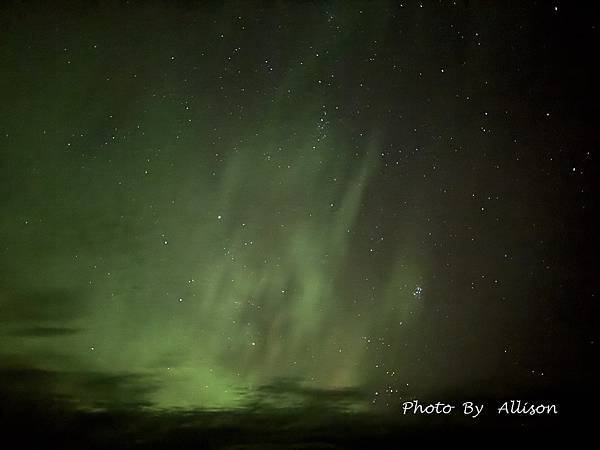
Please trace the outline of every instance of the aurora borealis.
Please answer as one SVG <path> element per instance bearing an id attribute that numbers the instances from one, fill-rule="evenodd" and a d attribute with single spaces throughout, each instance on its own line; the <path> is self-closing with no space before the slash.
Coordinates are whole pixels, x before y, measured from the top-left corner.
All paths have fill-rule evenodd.
<path id="1" fill-rule="evenodd" d="M 546 395 L 591 382 L 591 355 L 598 345 L 591 245 L 593 158 L 598 136 L 589 122 L 596 111 L 594 75 L 581 59 L 597 41 L 597 16 L 550 2 L 507 6 L 457 2 L 238 2 L 115 2 L 65 3 L 53 9 L 46 5 L 9 2 L 1 8 L 0 213 L 0 377 L 5 395 L 59 403 L 70 411 L 108 413 L 125 410 L 156 414 L 189 411 L 211 412 L 290 411 L 316 404 L 334 414 L 375 414 L 392 418 L 404 400 L 450 395 L 485 396 Z"/>

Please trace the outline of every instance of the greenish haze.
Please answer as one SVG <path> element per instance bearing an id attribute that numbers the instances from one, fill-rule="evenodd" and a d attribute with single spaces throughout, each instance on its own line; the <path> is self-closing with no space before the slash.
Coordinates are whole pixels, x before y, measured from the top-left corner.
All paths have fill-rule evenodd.
<path id="1" fill-rule="evenodd" d="M 167 40 L 141 39 L 144 21 L 134 23 L 122 40 L 117 31 L 129 25 L 124 21 L 109 24 L 104 14 L 79 16 L 83 34 L 72 28 L 57 30 L 36 15 L 31 26 L 52 40 L 17 29 L 2 49 L 8 72 L 2 87 L 4 124 L 2 173 L 5 192 L 0 227 L 5 240 L 0 267 L 6 283 L 0 289 L 2 311 L 0 351 L 11 362 L 62 375 L 48 388 L 51 395 L 65 395 L 80 406 L 97 408 L 137 402 L 155 408 L 239 408 L 256 401 L 262 388 L 287 380 L 307 391 L 361 391 L 351 407 L 369 405 L 393 374 L 384 367 L 398 327 L 411 325 L 422 307 L 415 290 L 421 282 L 421 267 L 410 255 L 414 224 L 401 225 L 402 243 L 356 245 L 365 235 L 367 191 L 381 164 L 378 127 L 349 132 L 338 107 L 342 99 L 320 87 L 338 76 L 324 73 L 328 63 L 353 51 L 348 41 L 359 23 L 356 11 L 341 12 L 337 29 L 313 17 L 290 26 L 286 53 L 276 60 L 278 74 L 271 80 L 268 60 L 257 59 L 257 49 L 245 47 L 239 15 L 192 12 L 205 27 L 196 26 L 189 36 L 173 31 L 169 8 L 165 18 L 150 8 L 137 11 L 170 32 Z M 283 395 L 279 408 L 303 402 L 303 396 Z M 389 264 L 372 264 L 374 247 L 388 255 Z M 297 40 L 308 27 L 315 34 L 297 50 Z M 398 372 L 408 355 L 393 358 L 393 369 Z M 104 387 L 90 380 L 91 373 L 109 380 Z M 258 50 L 273 47 L 264 35 Z M 256 70 L 266 71 L 266 80 L 256 80 Z M 378 27 L 372 27 L 370 38 L 377 39 Z"/>

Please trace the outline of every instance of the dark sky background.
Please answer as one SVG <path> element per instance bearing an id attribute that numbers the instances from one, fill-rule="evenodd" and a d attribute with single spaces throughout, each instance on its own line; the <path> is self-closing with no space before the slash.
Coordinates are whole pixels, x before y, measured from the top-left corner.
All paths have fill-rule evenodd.
<path id="1" fill-rule="evenodd" d="M 520 399 L 562 403 L 560 418 L 518 422 L 520 428 L 560 426 L 572 418 L 597 377 L 598 319 L 593 188 L 598 144 L 598 9 L 573 2 L 157 2 L 8 2 L 0 6 L 0 393 L 2 425 L 19 433 L 35 424 L 53 439 L 107 444 L 177 442 L 216 448 L 237 444 L 266 449 L 266 444 L 330 443 L 328 448 L 345 448 L 339 423 L 354 423 L 354 443 L 422 427 L 443 428 L 450 423 L 431 418 L 404 420 L 398 411 L 404 401 Z M 489 412 L 486 427 L 510 427 Z"/>

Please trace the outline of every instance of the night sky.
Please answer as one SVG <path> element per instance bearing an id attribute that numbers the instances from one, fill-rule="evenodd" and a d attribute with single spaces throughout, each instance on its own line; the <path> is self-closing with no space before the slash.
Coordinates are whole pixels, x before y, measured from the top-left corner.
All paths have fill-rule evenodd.
<path id="1" fill-rule="evenodd" d="M 178 414 L 236 426 L 256 419 L 250 437 L 266 431 L 265 418 L 289 416 L 297 428 L 327 430 L 316 441 L 327 441 L 338 420 L 353 420 L 368 440 L 374 416 L 389 424 L 390 432 L 418 426 L 445 427 L 448 421 L 402 423 L 401 404 L 408 400 L 543 399 L 563 406 L 556 420 L 519 421 L 521 427 L 559 425 L 579 408 L 567 406 L 595 383 L 599 333 L 593 192 L 598 144 L 598 9 L 573 2 L 233 2 L 7 2 L 0 6 L 0 390 L 3 421 L 18 426 L 40 420 L 49 434 L 79 421 L 114 420 L 114 430 L 150 427 L 156 440 Z M 210 445 L 232 444 L 224 431 Z M 292 437 L 300 443 L 315 435 L 307 430 Z M 489 426 L 505 426 L 490 411 Z"/>

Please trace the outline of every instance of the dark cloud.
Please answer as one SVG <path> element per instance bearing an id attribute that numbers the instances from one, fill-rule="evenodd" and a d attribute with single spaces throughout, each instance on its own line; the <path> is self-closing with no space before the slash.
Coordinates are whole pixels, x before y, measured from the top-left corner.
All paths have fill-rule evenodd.
<path id="1" fill-rule="evenodd" d="M 101 409 L 140 408 L 150 405 L 147 397 L 158 389 L 158 385 L 152 378 L 145 375 L 132 373 L 108 374 L 92 371 L 66 371 L 52 370 L 19 363 L 13 359 L 12 363 L 6 364 L 0 367 L 0 382 L 5 398 L 11 398 L 15 401 L 22 402 L 60 402 L 68 409 Z"/>
<path id="2" fill-rule="evenodd" d="M 248 393 L 248 407 L 254 410 L 286 408 L 300 409 L 307 408 L 323 411 L 345 410 L 355 406 L 363 406 L 369 399 L 368 393 L 360 388 L 329 389 L 309 387 L 302 384 L 301 380 L 290 378 L 283 378 L 261 386 Z"/>
<path id="3" fill-rule="evenodd" d="M 8 333 L 13 336 L 22 337 L 47 338 L 70 336 L 81 332 L 82 330 L 78 328 L 54 326 L 32 326 L 34 327 L 22 328 L 18 329 Z"/>
<path id="4" fill-rule="evenodd" d="M 35 323 L 44 322 L 69 321 L 82 317 L 86 311 L 86 297 L 82 292 L 65 289 L 48 289 L 32 290 L 20 287 L 12 287 L 11 289 L 0 291 L 0 323 L 5 322 L 11 323 L 16 322 L 31 322 Z"/>
<path id="5" fill-rule="evenodd" d="M 449 418 L 442 423 L 434 418 L 428 423 L 404 416 L 398 409 L 394 415 L 369 412 L 353 413 L 339 410 L 339 404 L 364 399 L 364 394 L 355 390 L 334 390 L 306 388 L 293 379 L 282 379 L 259 388 L 254 409 L 251 404 L 247 408 L 232 410 L 160 410 L 149 408 L 145 398 L 158 387 L 152 379 L 138 374 L 108 375 L 90 371 L 68 373 L 18 365 L 14 360 L 11 367 L 0 367 L 0 426 L 6 439 L 14 438 L 23 444 L 38 444 L 50 441 L 65 448 L 208 449 L 396 449 L 400 443 L 409 445 L 414 439 L 442 440 L 468 434 L 474 437 L 496 436 L 500 427 L 513 438 L 537 435 L 559 425 L 565 429 L 579 429 L 590 421 L 589 406 L 584 406 L 582 393 L 552 393 L 552 397 L 564 399 L 563 404 L 568 413 L 553 421 L 529 421 L 525 427 L 521 419 L 507 420 L 502 425 L 486 416 L 475 426 L 460 420 L 460 416 Z M 287 407 L 281 402 L 292 397 L 303 400 L 295 407 Z M 458 404 L 467 396 L 453 393 L 454 403 Z M 84 398 L 79 398 L 76 392 L 85 392 Z M 89 407 L 82 408 L 84 400 Z"/>

